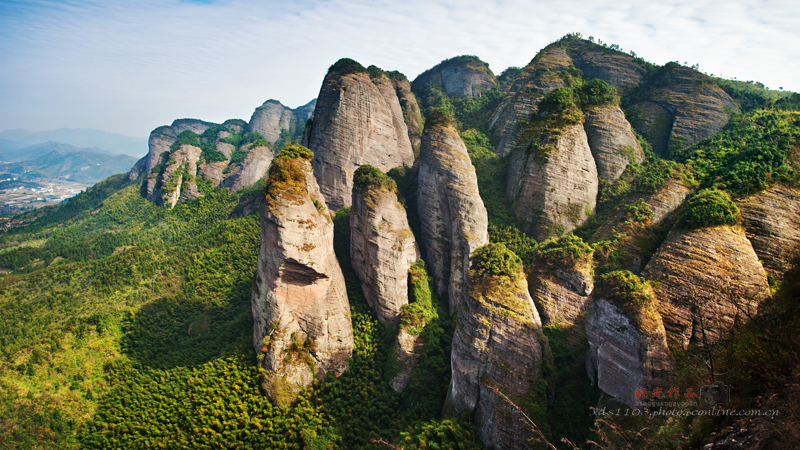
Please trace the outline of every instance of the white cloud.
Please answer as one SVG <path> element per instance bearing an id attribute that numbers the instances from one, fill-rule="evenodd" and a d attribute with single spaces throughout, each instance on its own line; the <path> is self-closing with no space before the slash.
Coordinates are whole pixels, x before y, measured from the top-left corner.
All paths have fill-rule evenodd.
<path id="1" fill-rule="evenodd" d="M 562 1 L 489 0 L 380 2 L 360 0 L 340 0 L 293 2 L 228 0 L 208 3 L 171 1 L 0 1 L 0 128 L 52 129 L 62 127 L 92 127 L 140 136 L 179 116 L 218 121 L 233 117 L 248 119 L 254 108 L 271 97 L 295 108 L 316 96 L 327 67 L 342 56 L 404 73 L 412 78 L 446 58 L 461 54 L 475 54 L 486 60 L 497 74 L 511 65 L 524 66 L 544 46 L 569 32 L 578 31 L 621 46 L 659 65 L 672 60 L 695 64 L 708 73 L 761 81 L 771 88 L 800 89 L 796 74 L 800 72 L 800 7 L 794 2 L 770 1 L 747 2 L 691 1 L 634 3 Z"/>

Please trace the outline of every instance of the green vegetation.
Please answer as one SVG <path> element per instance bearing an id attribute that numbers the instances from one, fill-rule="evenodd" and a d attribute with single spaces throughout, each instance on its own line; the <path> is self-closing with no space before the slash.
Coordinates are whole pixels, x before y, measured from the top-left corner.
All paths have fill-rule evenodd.
<path id="1" fill-rule="evenodd" d="M 370 165 L 363 165 L 354 172 L 353 177 L 354 185 L 358 186 L 364 190 L 367 191 L 375 189 L 381 189 L 393 192 L 397 192 L 397 185 L 394 180 L 376 168 Z"/>
<path id="2" fill-rule="evenodd" d="M 335 78 L 339 78 L 346 75 L 356 73 L 365 73 L 368 71 L 361 64 L 350 58 L 342 58 L 329 67 L 327 77 Z"/>
<path id="3" fill-rule="evenodd" d="M 538 111 L 540 116 L 548 118 L 549 121 L 556 122 L 562 125 L 583 123 L 583 113 L 579 107 L 572 89 L 568 87 L 559 87 L 547 94 L 540 102 L 538 106 Z"/>
<path id="4" fill-rule="evenodd" d="M 471 268 L 479 277 L 505 276 L 513 278 L 517 278 L 522 273 L 522 262 L 518 256 L 511 251 L 507 249 L 505 245 L 501 243 L 490 243 L 475 250 L 472 255 Z"/>
<path id="5" fill-rule="evenodd" d="M 538 257 L 554 267 L 563 267 L 565 268 L 574 267 L 577 262 L 585 256 L 590 254 L 593 250 L 591 246 L 587 244 L 579 237 L 571 232 L 556 239 L 551 238 L 545 241 L 539 246 Z"/>
<path id="6" fill-rule="evenodd" d="M 620 103 L 620 99 L 615 88 L 602 80 L 598 79 L 593 79 L 582 84 L 578 91 L 578 96 L 580 104 L 583 109 L 610 104 L 617 105 Z"/>
<path id="7" fill-rule="evenodd" d="M 760 110 L 733 118 L 722 132 L 675 154 L 675 159 L 692 167 L 702 187 L 715 187 L 737 196 L 747 196 L 769 187 L 777 180 L 796 185 L 800 184 L 800 127 L 800 112 Z"/>
<path id="8" fill-rule="evenodd" d="M 401 307 L 400 317 L 401 321 L 401 328 L 408 330 L 410 334 L 420 334 L 425 326 L 433 319 L 438 319 L 439 315 L 436 306 L 440 303 L 433 287 L 433 280 L 428 274 L 423 260 L 418 260 L 409 270 L 409 303 Z"/>
<path id="9" fill-rule="evenodd" d="M 696 193 L 686 200 L 684 211 L 684 219 L 687 225 L 692 228 L 700 228 L 721 225 L 735 225 L 741 221 L 741 215 L 738 208 L 726 193 L 713 189 L 705 189 Z"/>
<path id="10" fill-rule="evenodd" d="M 455 122 L 453 117 L 446 109 L 440 108 L 432 110 L 425 120 L 425 128 L 431 128 L 435 126 L 450 127 L 454 126 Z"/>

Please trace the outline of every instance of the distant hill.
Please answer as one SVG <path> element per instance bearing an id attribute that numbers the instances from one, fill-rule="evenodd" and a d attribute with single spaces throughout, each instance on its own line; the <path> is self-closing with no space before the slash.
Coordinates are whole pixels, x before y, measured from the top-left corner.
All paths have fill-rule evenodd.
<path id="1" fill-rule="evenodd" d="M 57 152 L 63 154 L 85 151 L 92 153 L 107 155 L 111 155 L 111 153 L 97 147 L 89 148 L 82 148 L 74 145 L 51 141 L 46 143 L 38 144 L 23 148 L 15 149 L 3 149 L 0 146 L 0 162 L 17 162 L 33 160 L 49 154 L 53 152 Z"/>
<path id="2" fill-rule="evenodd" d="M 57 130 L 35 132 L 23 129 L 7 130 L 0 132 L 0 152 L 20 149 L 43 143 L 54 142 L 69 144 L 83 148 L 93 148 L 100 149 L 108 153 L 117 155 L 124 154 L 140 157 L 148 151 L 147 138 L 136 138 L 120 134 L 85 128 L 75 129 L 62 128 Z"/>
<path id="3" fill-rule="evenodd" d="M 136 158 L 126 155 L 111 155 L 95 149 L 87 149 L 69 148 L 65 144 L 54 144 L 30 147 L 27 149 L 49 149 L 49 153 L 37 155 L 34 159 L 15 162 L 0 163 L 0 172 L 22 176 L 28 179 L 39 177 L 50 178 L 57 178 L 84 183 L 95 183 L 117 173 L 127 172 L 136 161 Z"/>

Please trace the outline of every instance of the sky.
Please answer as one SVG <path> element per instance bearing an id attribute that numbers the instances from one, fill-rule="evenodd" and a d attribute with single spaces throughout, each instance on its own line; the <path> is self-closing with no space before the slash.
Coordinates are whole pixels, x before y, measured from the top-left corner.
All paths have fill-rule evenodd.
<path id="1" fill-rule="evenodd" d="M 658 65 L 673 61 L 699 66 L 699 70 L 718 76 L 763 82 L 768 88 L 800 91 L 800 3 L 796 0 L 655 1 L 487 0 L 407 0 L 403 1 L 319 0 L 276 1 L 218 0 L 192 1 L 116 0 L 88 1 L 0 0 L 0 130 L 21 128 L 38 131 L 66 128 L 91 128 L 145 138 L 154 128 L 180 118 L 197 118 L 218 123 L 230 118 L 249 119 L 254 109 L 270 98 L 295 109 L 316 97 L 328 67 L 343 56 L 405 74 L 411 80 L 444 59 L 463 54 L 478 55 L 497 75 L 510 66 L 525 66 L 543 47 L 568 33 L 579 32 L 622 48 Z"/>

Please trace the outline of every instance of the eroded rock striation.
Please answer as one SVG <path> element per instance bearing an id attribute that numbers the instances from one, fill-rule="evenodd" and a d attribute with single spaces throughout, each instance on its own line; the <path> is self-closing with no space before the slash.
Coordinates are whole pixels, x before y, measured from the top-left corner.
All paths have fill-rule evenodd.
<path id="1" fill-rule="evenodd" d="M 457 323 L 451 352 L 452 378 L 445 406 L 445 415 L 454 415 L 462 412 L 475 413 L 475 421 L 481 441 L 489 448 L 501 449 L 527 449 L 532 432 L 524 422 L 520 407 L 527 408 L 530 402 L 545 401 L 536 397 L 536 387 L 542 376 L 542 364 L 547 352 L 541 340 L 541 321 L 528 291 L 526 282 L 521 272 L 512 277 L 506 276 L 479 277 L 471 271 L 471 289 L 457 315 Z"/>
<path id="2" fill-rule="evenodd" d="M 437 292 L 441 296 L 448 295 L 451 313 L 456 311 L 466 294 L 465 286 L 468 275 L 470 254 L 477 248 L 488 243 L 488 216 L 478 189 L 477 178 L 466 148 L 454 127 L 447 122 L 437 123 L 429 118 L 423 135 L 419 163 L 418 212 L 421 223 L 421 239 L 430 261 Z"/>
<path id="3" fill-rule="evenodd" d="M 774 277 L 779 280 L 784 279 L 784 274 L 792 268 L 796 258 L 800 257 L 800 189 L 780 184 L 776 184 L 771 188 L 741 201 L 737 203 L 743 219 L 743 225 L 757 255 L 761 259 L 766 270 Z"/>
<path id="4" fill-rule="evenodd" d="M 714 342 L 728 329 L 756 312 L 759 302 L 770 295 L 766 274 L 742 228 L 723 225 L 698 229 L 681 229 L 672 231 L 642 272 L 643 276 L 657 282 L 656 294 L 663 307 L 664 325 L 676 345 L 685 347 L 692 343 L 702 342 L 704 333 L 710 342 Z"/>
<path id="5" fill-rule="evenodd" d="M 404 208 L 399 202 L 391 179 L 370 166 L 363 166 L 356 171 L 350 220 L 351 233 L 350 252 L 352 265 L 361 282 L 362 289 L 369 305 L 377 315 L 379 321 L 394 328 L 398 325 L 401 306 L 408 303 L 408 270 L 419 258 L 419 253 L 414 236 L 410 229 Z"/>
<path id="6" fill-rule="evenodd" d="M 327 372 L 342 373 L 347 367 L 347 358 L 352 355 L 353 337 L 350 312 L 343 276 L 333 249 L 333 225 L 312 172 L 308 150 L 297 145 L 283 150 L 272 163 L 266 191 L 267 196 L 260 209 L 261 239 L 256 277 L 256 290 L 251 298 L 254 321 L 254 347 L 266 371 L 264 389 L 272 401 L 283 406 L 293 401 L 301 390 L 309 386 L 316 377 L 324 377 Z"/>
<path id="7" fill-rule="evenodd" d="M 577 322 L 581 313 L 587 310 L 594 287 L 594 281 L 592 275 L 592 260 L 590 256 L 582 258 L 571 267 L 548 267 L 543 263 L 534 264 L 528 276 L 529 290 L 540 316 L 543 325 L 554 323 L 569 324 Z"/>
<path id="8" fill-rule="evenodd" d="M 617 180 L 629 163 L 640 163 L 643 159 L 643 152 L 632 131 L 630 123 L 626 119 L 624 114 L 618 106 L 611 104 L 592 108 L 585 113 L 584 127 L 588 138 L 588 143 L 596 163 L 598 176 L 609 182 Z"/>
<path id="9" fill-rule="evenodd" d="M 507 195 L 510 200 L 517 220 L 523 230 L 539 240 L 543 240 L 550 236 L 571 231 L 584 222 L 595 209 L 598 187 L 597 169 L 589 146 L 584 128 L 579 124 L 565 126 L 558 134 L 546 135 L 534 144 L 540 151 L 530 151 L 526 148 L 518 148 L 511 157 L 507 182 Z"/>
<path id="10" fill-rule="evenodd" d="M 316 105 L 313 123 L 308 134 L 308 146 L 314 153 L 313 168 L 321 190 L 329 207 L 334 211 L 351 204 L 352 178 L 356 169 L 363 165 L 372 165 L 384 173 L 395 167 L 412 166 L 415 159 L 403 113 L 394 84 L 384 72 L 373 78 L 360 64 L 351 60 L 340 60 L 330 68 L 324 80 Z"/>
<path id="11" fill-rule="evenodd" d="M 486 63 L 473 56 L 458 56 L 445 61 L 419 75 L 413 82 L 413 89 L 417 92 L 421 92 L 427 83 L 442 88 L 447 94 L 462 98 L 469 97 L 479 97 L 485 92 L 493 88 L 497 83 L 497 79 Z"/>
<path id="12" fill-rule="evenodd" d="M 644 313 L 650 317 L 637 317 L 604 298 L 599 298 L 591 304 L 585 326 L 590 348 L 587 360 L 587 370 L 590 377 L 603 392 L 616 398 L 628 405 L 634 406 L 643 400 L 636 397 L 636 390 L 643 388 L 650 392 L 657 387 L 665 387 L 669 379 L 672 365 L 663 324 L 657 312 Z"/>

